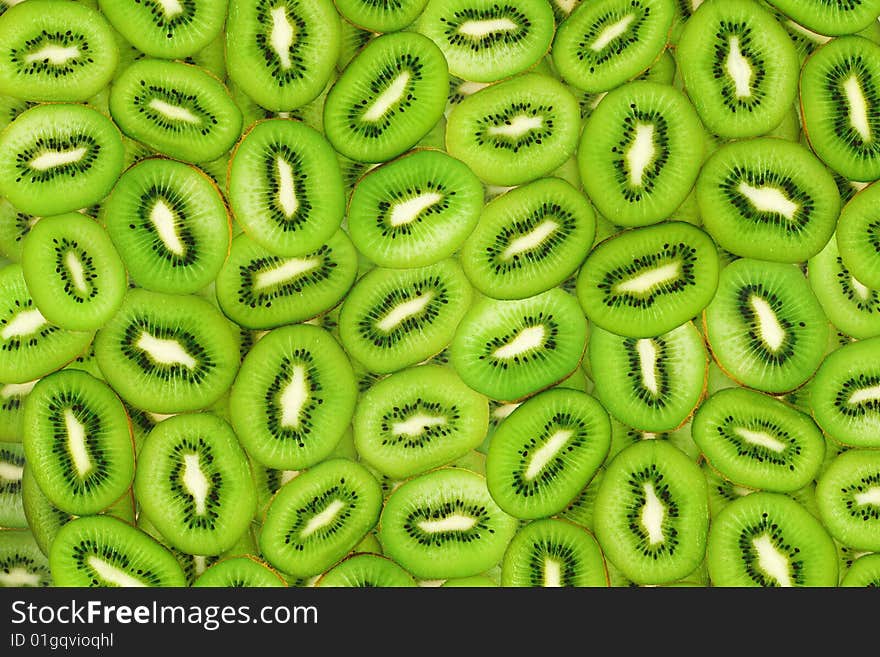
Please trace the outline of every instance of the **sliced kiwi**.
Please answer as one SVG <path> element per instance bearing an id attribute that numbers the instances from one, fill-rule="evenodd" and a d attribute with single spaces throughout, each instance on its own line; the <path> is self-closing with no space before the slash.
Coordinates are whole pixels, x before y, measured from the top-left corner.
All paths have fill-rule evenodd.
<path id="1" fill-rule="evenodd" d="M 289 470 L 309 467 L 322 461 L 332 452 L 348 427 L 354 412 L 357 393 L 356 381 L 347 357 L 330 333 L 318 327 L 307 325 L 294 325 L 274 329 L 259 340 L 245 357 L 231 390 L 230 409 L 232 423 L 243 446 L 255 460 L 271 468 Z"/>
<path id="2" fill-rule="evenodd" d="M 797 502 L 780 493 L 759 492 L 739 498 L 727 505 L 713 520 L 708 539 L 706 553 L 711 585 L 718 587 L 742 587 L 755 586 L 774 587 L 807 586 L 832 587 L 838 584 L 837 553 L 832 539 L 819 521 Z"/>
<path id="3" fill-rule="evenodd" d="M 816 494 L 820 516 L 822 523 L 835 540 L 850 548 L 871 552 L 880 552 L 880 503 L 877 498 L 880 493 L 880 452 L 863 449 L 853 449 L 837 455 L 817 481 Z"/>
<path id="4" fill-rule="evenodd" d="M 703 561 L 709 524 L 708 495 L 706 480 L 699 467 L 678 449 L 666 441 L 645 440 L 625 448 L 607 466 L 595 499 L 594 525 L 596 536 L 604 554 L 628 579 L 640 584 L 663 584 L 685 578 Z"/>
<path id="5" fill-rule="evenodd" d="M 824 0 L 766 0 L 771 4 L 805 27 L 825 35 L 843 35 L 861 31 L 876 21 L 880 11 L 880 3 L 876 0 L 849 0 L 842 2 L 828 2 Z"/>
<path id="6" fill-rule="evenodd" d="M 791 391 L 806 382 L 813 374 L 824 356 L 828 333 L 828 322 L 805 277 L 797 265 L 742 258 L 727 265 L 721 272 L 717 294 L 704 311 L 705 331 L 713 356 L 722 369 L 734 380 L 744 385 L 767 392 L 781 393 Z"/>
<path id="7" fill-rule="evenodd" d="M 495 400 L 516 401 L 549 387 L 569 376 L 578 366 L 585 350 L 587 331 L 586 321 L 575 297 L 557 287 L 540 294 L 520 300 L 496 300 L 483 297 L 474 303 L 459 323 L 450 347 L 450 361 L 464 382 L 474 389 Z"/>
<path id="8" fill-rule="evenodd" d="M 60 529 L 72 519 L 73 515 L 58 508 L 47 498 L 40 488 L 34 477 L 32 469 L 25 464 L 21 479 L 21 494 L 24 512 L 28 527 L 41 551 L 48 556 L 52 542 Z"/>
<path id="9" fill-rule="evenodd" d="M 0 442 L 21 442 L 23 437 L 23 420 L 24 404 L 27 396 L 37 381 L 32 381 L 24 383 L 16 384 L 9 383 L 0 385 Z"/>
<path id="10" fill-rule="evenodd" d="M 880 185 L 874 184 L 855 194 L 844 207 L 840 214 L 836 235 L 837 243 L 843 263 L 861 283 L 872 289 L 880 289 L 880 219 L 877 215 L 876 209 L 880 203 Z"/>
<path id="11" fill-rule="evenodd" d="M 315 584 L 316 587 L 343 587 L 388 588 L 413 587 L 417 586 L 415 579 L 403 568 L 391 559 L 375 554 L 366 554 L 358 553 L 348 557 L 322 575 Z"/>
<path id="12" fill-rule="evenodd" d="M 282 577 L 258 559 L 252 556 L 241 556 L 224 559 L 210 566 L 193 582 L 192 586 L 199 587 L 250 588 L 257 587 L 286 587 L 287 583 Z"/>
<path id="13" fill-rule="evenodd" d="M 0 442 L 0 527 L 11 528 L 28 528 L 28 522 L 24 509 L 22 489 L 23 487 L 22 480 L 25 463 L 25 455 L 23 446 L 19 443 Z"/>
<path id="14" fill-rule="evenodd" d="M 880 554 L 869 554 L 860 557 L 854 561 L 852 565 L 840 582 L 840 587 L 861 587 L 880 588 Z"/>
<path id="15" fill-rule="evenodd" d="M 0 588 L 43 587 L 48 587 L 54 584 L 48 560 L 36 543 L 32 534 L 28 529 L 1 529 L 0 534 Z"/>
<path id="16" fill-rule="evenodd" d="M 484 478 L 468 470 L 441 468 L 408 480 L 395 490 L 386 501 L 379 523 L 379 538 L 385 553 L 418 578 L 429 579 L 472 576 L 483 573 L 501 561 L 508 544 L 516 531 L 516 520 L 500 509 L 490 495 Z"/>
<path id="17" fill-rule="evenodd" d="M 365 467 L 346 459 L 328 459 L 311 468 L 282 487 L 268 508 L 259 539 L 260 549 L 268 562 L 285 573 L 299 577 L 309 577 L 324 572 L 348 553 L 378 522 L 383 497 L 378 481 Z"/>

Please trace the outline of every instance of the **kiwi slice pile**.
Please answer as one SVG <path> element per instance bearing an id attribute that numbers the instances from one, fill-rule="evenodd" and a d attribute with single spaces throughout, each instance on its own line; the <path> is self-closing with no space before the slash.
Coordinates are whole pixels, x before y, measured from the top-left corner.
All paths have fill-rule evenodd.
<path id="1" fill-rule="evenodd" d="M 0 586 L 401 587 L 880 586 L 880 0 L 0 0 Z"/>

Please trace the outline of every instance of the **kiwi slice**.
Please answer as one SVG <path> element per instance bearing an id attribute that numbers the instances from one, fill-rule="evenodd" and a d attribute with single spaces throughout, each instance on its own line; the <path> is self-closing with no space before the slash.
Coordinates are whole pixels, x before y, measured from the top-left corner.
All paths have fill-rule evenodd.
<path id="1" fill-rule="evenodd" d="M 836 237 L 840 255 L 845 265 L 860 282 L 872 289 L 880 289 L 880 217 L 876 209 L 880 203 L 880 185 L 873 184 L 853 196 L 841 211 L 837 227 Z"/>
<path id="2" fill-rule="evenodd" d="M 341 21 L 331 0 L 229 0 L 226 34 L 226 61 L 229 78 L 259 105 L 274 111 L 288 111 L 301 107 L 316 98 L 325 88 L 334 72 L 341 45 Z"/>
<path id="3" fill-rule="evenodd" d="M 132 279 L 138 286 L 164 293 L 189 294 L 204 288 L 216 277 L 228 254 L 230 238 L 230 221 L 225 202 L 215 183 L 202 170 L 181 162 L 155 157 L 141 160 L 122 174 L 108 199 L 104 202 L 101 214 L 108 232 Z"/>
<path id="4" fill-rule="evenodd" d="M 7 442 L 21 442 L 23 435 L 23 413 L 25 399 L 37 381 L 32 381 L 27 383 L 15 384 L 0 384 L 0 441 Z"/>
<path id="5" fill-rule="evenodd" d="M 26 459 L 40 488 L 53 505 L 71 514 L 88 515 L 96 513 L 108 507 L 128 490 L 134 477 L 134 449 L 127 416 L 121 401 L 106 383 L 82 371 L 76 370 L 61 370 L 40 380 L 27 398 L 24 417 L 25 433 L 24 447 Z"/>
<path id="6" fill-rule="evenodd" d="M 718 149 L 709 159 L 701 170 L 696 189 L 703 225 L 719 246 L 739 256 L 783 262 L 803 262 L 817 254 L 829 240 L 834 231 L 840 207 L 834 179 L 821 162 L 806 148 L 799 144 L 772 138 L 760 138 L 752 140 L 731 142 Z"/>
<path id="7" fill-rule="evenodd" d="M 498 300 L 483 298 L 476 301 L 463 317 L 456 330 L 450 348 L 450 362 L 467 385 L 493 399 L 504 401 L 516 401 L 549 387 L 570 375 L 579 365 L 586 346 L 587 324 L 576 298 L 557 287 L 523 300 Z"/>
<path id="8" fill-rule="evenodd" d="M 353 421 L 355 447 L 361 459 L 383 474 L 395 479 L 404 479 L 460 458 L 480 445 L 488 430 L 488 403 L 485 397 L 469 388 L 451 368 L 438 365 L 422 365 L 397 372 L 376 383 L 359 398 Z"/>
<path id="9" fill-rule="evenodd" d="M 558 519 L 544 519 L 531 522 L 518 531 L 508 546 L 503 559 L 501 573 L 501 585 L 507 587 L 605 587 L 609 585 L 604 558 L 596 539 L 585 529 L 567 521 Z"/>
<path id="10" fill-rule="evenodd" d="M 71 331 L 52 324 L 41 314 L 27 288 L 21 265 L 11 264 L 0 269 L 0 381 L 9 384 L 27 384 L 64 366 L 86 350 L 94 337 L 94 331 Z M 20 392 L 27 392 L 22 388 L 17 388 Z"/>
<path id="11" fill-rule="evenodd" d="M 204 162 L 217 159 L 230 149 L 240 135 L 242 124 L 242 115 L 223 83 L 204 69 L 190 64 L 149 58 L 135 62 L 126 68 L 111 87 L 109 106 L 113 120 L 126 135 L 168 156 L 188 162 Z"/>
<path id="12" fill-rule="evenodd" d="M 819 521 L 797 502 L 781 493 L 758 492 L 740 498 L 727 505 L 713 520 L 709 533 L 706 551 L 707 564 L 712 585 L 718 587 L 745 587 L 749 586 L 780 587 L 800 586 L 833 587 L 838 583 L 837 553 L 833 541 Z"/>
<path id="13" fill-rule="evenodd" d="M 505 551 L 517 528 L 516 520 L 501 510 L 491 497 L 484 478 L 475 473 L 461 469 L 441 468 L 408 480 L 395 490 L 386 501 L 379 523 L 379 539 L 386 554 L 419 579 L 430 579 L 471 576 L 483 573 L 501 561 Z"/>
<path id="14" fill-rule="evenodd" d="M 112 27 L 105 16 L 84 4 L 59 0 L 39 0 L 38 2 L 22 3 L 4 13 L 0 19 L 0 55 L 5 64 L 0 69 L 0 93 L 31 101 L 84 101 L 95 95 L 109 83 L 116 69 L 118 58 L 118 50 Z"/>
<path id="15" fill-rule="evenodd" d="M 857 558 L 840 582 L 840 587 L 859 587 L 880 588 L 880 554 L 868 554 Z"/>
<path id="16" fill-rule="evenodd" d="M 700 313 L 714 297 L 718 284 L 720 264 L 716 247 L 711 238 L 699 228 L 685 222 L 672 221 L 623 231 L 593 247 L 577 277 L 577 296 L 588 318 L 596 325 L 618 335 L 640 338 L 658 336 L 680 326 Z"/>
<path id="17" fill-rule="evenodd" d="M 453 255 L 476 226 L 483 206 L 483 187 L 476 175 L 463 163 L 441 151 L 428 149 L 413 151 L 366 174 L 353 188 L 347 214 L 348 230 L 359 252 L 380 267 L 403 268 L 427 266 Z"/>
<path id="18" fill-rule="evenodd" d="M 353 416 L 357 394 L 356 382 L 348 358 L 330 333 L 318 327 L 307 325 L 294 325 L 274 329 L 259 340 L 245 357 L 231 390 L 230 411 L 233 426 L 243 446 L 256 461 L 273 468 L 286 470 L 307 468 L 327 458 L 342 437 Z"/>
<path id="19" fill-rule="evenodd" d="M 625 448 L 607 466 L 594 501 L 594 530 L 605 557 L 628 579 L 639 584 L 664 584 L 684 578 L 703 561 L 709 522 L 707 482 L 698 466 L 682 452 L 666 441 L 645 440 Z"/>
<path id="20" fill-rule="evenodd" d="M 677 46 L 676 58 L 686 90 L 706 128 L 711 132 L 724 138 L 741 138 L 763 135 L 779 125 L 795 101 L 798 90 L 799 57 L 794 44 L 786 31 L 776 20 L 772 13 L 753 0 L 725 0 L 703 3 L 686 22 Z"/>
<path id="21" fill-rule="evenodd" d="M 558 285 L 575 273 L 593 242 L 596 222 L 594 211 L 587 200 L 569 183 L 554 177 L 535 181 L 514 189 L 490 201 L 483 209 L 478 225 L 463 244 L 460 255 L 462 266 L 471 283 L 482 293 L 495 298 L 520 299 L 535 295 Z"/>
<path id="22" fill-rule="evenodd" d="M 230 162 L 228 182 L 228 198 L 238 224 L 258 244 L 280 255 L 300 256 L 317 249 L 339 229 L 345 209 L 343 182 L 335 154 L 325 138 L 317 131 L 301 122 L 289 119 L 272 119 L 260 122 L 251 127 L 236 147 Z"/>
<path id="23" fill-rule="evenodd" d="M 28 523 L 23 506 L 22 483 L 23 470 L 25 465 L 25 455 L 23 446 L 19 443 L 0 442 L 0 527 L 11 528 L 28 528 Z"/>
<path id="24" fill-rule="evenodd" d="M 215 40 L 223 28 L 226 17 L 227 0 L 168 0 L 156 2 L 144 2 L 140 0 L 98 0 L 101 11 L 125 39 L 140 51 L 151 57 L 170 59 L 183 59 L 194 55 Z"/>
<path id="25" fill-rule="evenodd" d="M 376 32 L 381 33 L 398 31 L 412 24 L 424 9 L 428 0 L 394 0 L 390 3 L 386 0 L 334 0 L 338 12 L 352 24 L 357 26 L 363 31 Z"/>
<path id="26" fill-rule="evenodd" d="M 12 262 L 21 262 L 24 239 L 35 224 L 40 218 L 20 211 L 3 197 L 0 201 L 0 256 Z"/>
<path id="27" fill-rule="evenodd" d="M 52 544 L 49 559 L 52 576 L 56 586 L 65 587 L 181 587 L 187 584 L 183 569 L 168 549 L 142 531 L 118 519 L 108 516 L 92 516 L 74 519 L 63 527 Z"/>
<path id="28" fill-rule="evenodd" d="M 346 555 L 377 524 L 382 504 L 382 494 L 377 480 L 364 466 L 346 459 L 328 459 L 311 468 L 283 486 L 278 492 L 267 510 L 259 541 L 261 552 L 270 564 L 288 574 L 298 577 L 308 577 L 322 573 Z"/>
<path id="29" fill-rule="evenodd" d="M 452 75 L 468 80 L 486 82 L 496 81 L 521 72 L 535 65 L 549 50 L 554 34 L 554 19 L 550 5 L 546 2 L 510 2 L 500 3 L 495 0 L 430 0 L 419 18 L 416 29 L 433 40 L 443 52 Z"/>
<path id="30" fill-rule="evenodd" d="M 432 265 L 409 269 L 375 268 L 361 278 L 342 303 L 339 320 L 340 340 L 348 353 L 371 371 L 381 373 L 393 372 L 431 357 L 449 344 L 461 319 L 471 302 L 472 292 L 470 285 L 458 262 L 453 259 L 446 259 Z"/>
<path id="31" fill-rule="evenodd" d="M 880 178 L 880 119 L 877 112 L 880 107 L 880 45 L 860 36 L 838 37 L 824 45 L 808 58 L 803 67 L 800 80 L 800 94 L 804 131 L 813 150 L 834 171 L 851 180 L 860 181 L 872 181 Z"/>
<path id="32" fill-rule="evenodd" d="M 203 573 L 196 578 L 191 586 L 200 587 L 245 588 L 286 587 L 287 583 L 281 576 L 257 558 L 249 555 L 227 558 L 217 562 L 205 569 Z"/>
<path id="33" fill-rule="evenodd" d="M 60 529 L 74 517 L 69 513 L 58 508 L 47 498 L 40 488 L 33 474 L 33 469 L 25 464 L 22 471 L 21 482 L 21 497 L 27 525 L 42 553 L 48 556 L 52 542 Z"/>
<path id="34" fill-rule="evenodd" d="M 53 585 L 53 581 L 48 559 L 41 551 L 37 545 L 31 532 L 26 529 L 1 529 L 0 534 L 0 588 L 43 587 L 49 587 Z"/>
<path id="35" fill-rule="evenodd" d="M 124 400 L 141 409 L 161 413 L 172 413 L 200 409 L 216 401 L 230 387 L 239 367 L 237 336 L 223 314 L 206 300 L 197 297 L 158 293 L 137 288 L 127 292 L 121 308 L 99 332 L 95 342 L 96 359 L 107 381 Z"/>
<path id="36" fill-rule="evenodd" d="M 611 428 L 607 412 L 597 400 L 583 392 L 561 388 L 555 388 L 537 394 L 515 409 L 498 427 L 489 445 L 486 460 L 487 486 L 492 497 L 503 510 L 517 518 L 530 519 L 545 517 L 562 512 L 595 475 L 608 453 L 611 440 Z"/>
<path id="37" fill-rule="evenodd" d="M 791 391 L 806 382 L 814 373 L 824 357 L 828 333 L 828 322 L 806 279 L 797 265 L 742 258 L 731 263 L 722 270 L 716 295 L 704 312 L 705 333 L 713 355 L 720 367 L 733 379 L 742 384 L 765 392 L 780 393 Z"/>
<path id="38" fill-rule="evenodd" d="M 353 554 L 345 559 L 322 575 L 315 584 L 316 587 L 348 587 L 381 588 L 413 587 L 417 586 L 415 579 L 403 568 L 391 559 L 375 554 Z"/>
<path id="39" fill-rule="evenodd" d="M 849 547 L 870 552 L 880 552 L 880 503 L 877 498 L 880 494 L 880 451 L 862 449 L 853 449 L 836 456 L 818 480 L 816 487 L 816 497 L 822 523 L 835 540 Z"/>
<path id="40" fill-rule="evenodd" d="M 825 0 L 766 0 L 771 4 L 805 27 L 825 35 L 845 35 L 863 30 L 876 21 L 880 12 L 880 2 L 876 0 L 852 0 L 829 2 Z"/>
<path id="41" fill-rule="evenodd" d="M 59 214 L 91 206 L 106 197 L 122 171 L 123 161 L 123 147 L 119 131 L 109 119 L 99 112 L 84 105 L 60 103 L 35 106 L 19 115 L 0 135 L 0 193 L 22 212 L 39 216 Z"/>
<path id="42" fill-rule="evenodd" d="M 648 69 L 664 51 L 675 13 L 675 0 L 595 0 L 581 4 L 558 26 L 552 49 L 553 64 L 560 75 L 573 86 L 590 93 L 606 92 L 634 78 Z"/>

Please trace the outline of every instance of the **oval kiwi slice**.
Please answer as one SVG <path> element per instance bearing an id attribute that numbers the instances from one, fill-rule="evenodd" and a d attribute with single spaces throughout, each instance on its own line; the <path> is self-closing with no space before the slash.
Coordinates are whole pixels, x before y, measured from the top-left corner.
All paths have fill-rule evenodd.
<path id="1" fill-rule="evenodd" d="M 23 435 L 23 412 L 25 399 L 37 381 L 17 384 L 9 383 L 0 385 L 0 441 L 11 442 L 21 442 Z"/>
<path id="2" fill-rule="evenodd" d="M 403 479 L 450 462 L 466 454 L 480 445 L 488 429 L 488 403 L 485 397 L 469 388 L 450 368 L 439 365 L 422 365 L 397 372 L 378 382 L 359 398 L 353 422 L 355 445 L 360 458 L 390 478 Z"/>
<path id="3" fill-rule="evenodd" d="M 776 492 L 792 492 L 802 488 L 814 480 L 822 466 L 825 453 L 825 442 L 821 432 L 810 417 L 767 395 L 744 388 L 731 388 L 718 391 L 707 399 L 697 411 L 692 424 L 692 436 L 711 466 L 736 485 Z"/>
<path id="4" fill-rule="evenodd" d="M 797 502 L 781 493 L 758 492 L 740 498 L 727 505 L 713 520 L 708 539 L 706 557 L 711 583 L 717 587 L 745 587 L 749 586 L 780 587 L 804 586 L 835 587 L 838 583 L 838 557 L 833 541 L 819 521 Z"/>
<path id="5" fill-rule="evenodd" d="M 446 130 L 446 145 L 448 153 L 468 165 L 484 182 L 494 185 L 517 185 L 545 176 L 560 166 L 573 155 L 577 147 L 580 111 L 574 95 L 558 80 L 540 73 L 525 73 L 485 88 L 466 98 L 449 113 Z"/>
<path id="6" fill-rule="evenodd" d="M 137 408 L 160 413 L 173 413 L 204 408 L 218 400 L 231 385 L 240 364 L 237 336 L 222 313 L 208 301 L 195 296 L 162 294 L 137 288 L 128 291 L 119 311 L 98 333 L 95 343 L 95 352 L 98 364 L 107 381 L 122 398 Z"/>
<path id="7" fill-rule="evenodd" d="M 41 216 L 59 214 L 91 206 L 107 196 L 122 171 L 123 161 L 123 146 L 119 130 L 110 120 L 98 111 L 82 105 L 60 103 L 39 105 L 20 114 L 0 135 L 0 192 L 18 209 L 28 214 Z"/>
<path id="8" fill-rule="evenodd" d="M 386 501 L 379 524 L 379 539 L 386 554 L 418 578 L 429 579 L 472 576 L 485 572 L 501 561 L 508 544 L 516 531 L 516 520 L 500 509 L 490 495 L 483 477 L 467 470 L 443 468 L 410 479 L 395 490 Z"/>
<path id="9" fill-rule="evenodd" d="M 489 492 L 501 508 L 517 518 L 526 519 L 546 517 L 560 513 L 592 479 L 608 453 L 611 440 L 611 428 L 607 412 L 596 399 L 582 392 L 561 388 L 555 388 L 537 394 L 515 409 L 500 425 L 491 438 L 486 456 L 486 475 Z"/>
<path id="10" fill-rule="evenodd" d="M 22 472 L 21 483 L 21 495 L 24 512 L 28 527 L 32 533 L 37 544 L 43 554 L 49 555 L 51 544 L 60 529 L 72 519 L 72 514 L 64 511 L 52 504 L 39 487 L 33 474 L 33 470 L 25 464 Z"/>
<path id="11" fill-rule="evenodd" d="M 626 230 L 602 242 L 592 250 L 581 268 L 577 281 L 577 296 L 588 318 L 598 326 L 618 335 L 637 338 L 658 336 L 679 326 L 700 313 L 714 297 L 718 285 L 719 261 L 717 250 L 711 238 L 702 230 L 686 222 L 665 222 L 657 225 Z"/>
<path id="12" fill-rule="evenodd" d="M 742 384 L 762 391 L 778 393 L 791 391 L 806 382 L 814 373 L 824 357 L 828 333 L 828 321 L 801 270 L 794 264 L 778 263 L 742 258 L 731 263 L 722 270 L 716 295 L 704 312 L 705 333 L 713 355 L 720 367 L 733 379 Z"/>
<path id="13" fill-rule="evenodd" d="M 822 0 L 766 0 L 771 4 L 802 25 L 823 35 L 843 35 L 861 31 L 870 26 L 880 14 L 880 0 L 858 0 L 842 2 L 826 2 Z"/>
<path id="14" fill-rule="evenodd" d="M 413 587 L 417 586 L 415 579 L 404 569 L 391 559 L 375 554 L 355 554 L 345 559 L 322 575 L 315 584 L 316 587 L 358 587 L 381 588 Z"/>
<path id="15" fill-rule="evenodd" d="M 293 325 L 275 329 L 260 339 L 249 351 L 233 384 L 229 402 L 232 423 L 243 446 L 256 461 L 276 469 L 299 469 L 309 467 L 324 460 L 332 451 L 349 425 L 355 409 L 357 386 L 348 358 L 333 337 L 324 329 L 308 325 Z"/>
<path id="16" fill-rule="evenodd" d="M 47 557 L 42 553 L 30 531 L 25 529 L 2 529 L 0 533 L 0 588 L 43 587 L 49 587 L 53 585 L 52 575 Z"/>
<path id="17" fill-rule="evenodd" d="M 246 555 L 224 559 L 206 568 L 204 572 L 195 579 L 192 586 L 198 587 L 250 588 L 255 587 L 287 587 L 287 583 L 279 574 L 253 556 Z"/>
<path id="18" fill-rule="evenodd" d="M 840 587 L 859 587 L 880 588 L 880 554 L 869 554 L 860 557 L 854 561 L 852 565 L 840 582 Z"/>
<path id="19" fill-rule="evenodd" d="M 90 516 L 73 520 L 63 527 L 52 544 L 49 559 L 52 576 L 57 587 L 182 587 L 188 585 L 183 570 L 171 552 L 147 534 L 120 520 L 107 516 Z"/>
<path id="20" fill-rule="evenodd" d="M 272 565 L 288 574 L 300 577 L 309 577 L 323 572 L 351 551 L 378 522 L 382 504 L 382 494 L 378 481 L 365 467 L 347 459 L 329 459 L 311 468 L 283 486 L 277 493 L 269 507 L 260 533 L 259 544 L 263 555 Z"/>
<path id="21" fill-rule="evenodd" d="M 833 460 L 819 478 L 816 487 L 816 497 L 822 523 L 833 537 L 844 545 L 859 550 L 880 553 L 880 452 L 872 450 L 853 449 L 842 453 Z"/>
<path id="22" fill-rule="evenodd" d="M 28 523 L 23 506 L 22 483 L 25 460 L 24 446 L 20 443 L 0 442 L 0 527 L 13 528 L 28 528 Z"/>
<path id="23" fill-rule="evenodd" d="M 467 385 L 495 400 L 516 401 L 549 387 L 567 377 L 578 367 L 586 346 L 587 324 L 576 298 L 559 288 L 555 288 L 534 296 L 520 300 L 505 301 L 483 298 L 474 303 L 459 323 L 450 346 L 450 362 Z"/>
<path id="24" fill-rule="evenodd" d="M 880 184 L 873 184 L 854 195 L 840 213 L 836 235 L 840 256 L 847 267 L 859 281 L 873 289 L 880 289 L 880 214 L 876 211 L 880 204 Z"/>

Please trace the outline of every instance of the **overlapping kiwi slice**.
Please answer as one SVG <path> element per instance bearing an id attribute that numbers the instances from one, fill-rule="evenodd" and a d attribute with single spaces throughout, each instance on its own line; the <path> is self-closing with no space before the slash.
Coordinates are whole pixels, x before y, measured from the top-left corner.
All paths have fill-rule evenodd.
<path id="1" fill-rule="evenodd" d="M 821 0 L 766 0 L 771 4 L 804 26 L 824 35 L 845 35 L 860 31 L 868 27 L 880 14 L 880 3 L 876 0 L 848 0 L 844 2 L 829 2 Z"/>
<path id="2" fill-rule="evenodd" d="M 1 529 L 0 534 L 0 588 L 44 587 L 48 587 L 54 584 L 48 560 L 38 547 L 31 532 L 26 529 Z"/>
<path id="3" fill-rule="evenodd" d="M 858 280 L 872 289 L 880 288 L 880 214 L 877 209 L 880 202 L 880 185 L 873 184 L 855 194 L 844 207 L 840 213 L 836 235 L 837 243 L 842 261 Z"/>
<path id="4" fill-rule="evenodd" d="M 0 442 L 0 527 L 11 528 L 28 528 L 28 521 L 23 509 L 22 482 L 25 461 L 24 447 L 19 443 Z"/>
<path id="5" fill-rule="evenodd" d="M 818 480 L 816 488 L 816 497 L 822 522 L 832 536 L 842 544 L 855 549 L 870 552 L 880 551 L 880 500 L 880 452 L 866 449 L 851 449 L 836 456 Z"/>
<path id="6" fill-rule="evenodd" d="M 321 576 L 314 585 L 318 587 L 360 587 L 364 588 L 413 587 L 417 586 L 415 578 L 394 561 L 376 554 L 357 553 L 345 559 Z"/>

